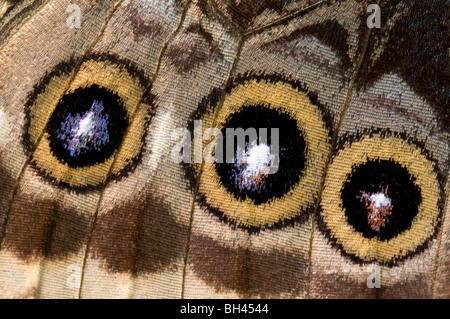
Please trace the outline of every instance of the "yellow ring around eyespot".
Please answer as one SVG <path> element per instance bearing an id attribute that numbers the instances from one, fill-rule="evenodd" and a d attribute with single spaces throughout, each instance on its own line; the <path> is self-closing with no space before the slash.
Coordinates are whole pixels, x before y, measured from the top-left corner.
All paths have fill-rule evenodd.
<path id="1" fill-rule="evenodd" d="M 273 109 L 279 109 L 288 114 L 297 121 L 297 127 L 304 135 L 307 157 L 304 171 L 298 183 L 294 185 L 282 198 L 275 198 L 260 205 L 255 205 L 252 199 L 237 200 L 221 183 L 214 164 L 205 164 L 200 178 L 199 191 L 204 194 L 207 204 L 221 210 L 227 219 L 245 227 L 270 227 L 275 224 L 298 216 L 314 203 L 314 199 L 317 194 L 322 179 L 327 157 L 330 151 L 328 132 L 322 119 L 321 112 L 316 105 L 311 102 L 306 93 L 297 90 L 287 83 L 280 82 L 272 83 L 262 80 L 251 80 L 235 88 L 226 96 L 224 103 L 217 116 L 217 123 L 221 128 L 231 114 L 238 112 L 244 107 L 254 105 L 265 105 Z M 214 115 L 210 113 L 204 117 L 204 127 L 213 127 Z M 208 142 L 204 141 L 203 149 Z"/>
<path id="2" fill-rule="evenodd" d="M 96 186 L 105 182 L 117 152 L 117 159 L 110 173 L 117 174 L 128 164 L 128 160 L 139 154 L 142 144 L 142 140 L 145 133 L 145 125 L 148 108 L 146 104 L 138 109 L 140 100 L 144 93 L 144 89 L 137 79 L 127 71 L 125 67 L 117 65 L 109 61 L 99 61 L 89 60 L 83 63 L 67 91 L 63 92 L 72 74 L 68 73 L 51 79 L 44 91 L 36 99 L 30 110 L 31 117 L 29 131 L 31 141 L 33 145 L 38 142 L 38 138 L 45 129 L 47 123 L 53 111 L 63 95 L 74 91 L 79 88 L 88 87 L 95 84 L 116 94 L 121 98 L 129 120 L 137 109 L 138 111 L 125 136 L 119 150 L 104 162 L 90 166 L 74 168 L 58 160 L 51 151 L 49 143 L 48 134 L 45 132 L 32 156 L 33 162 L 44 173 L 58 182 L 62 182 L 74 187 Z"/>
<path id="3" fill-rule="evenodd" d="M 376 135 L 347 145 L 335 157 L 329 167 L 326 178 L 321 202 L 323 219 L 333 238 L 342 246 L 346 253 L 352 254 L 364 261 L 386 263 L 390 262 L 394 259 L 403 257 L 412 252 L 433 234 L 439 213 L 438 203 L 440 194 L 437 176 L 433 168 L 433 164 L 422 154 L 420 150 L 403 139 L 392 136 L 384 137 Z M 341 201 L 341 191 L 345 182 L 353 167 L 366 163 L 369 160 L 391 160 L 395 161 L 407 169 L 410 175 L 416 178 L 415 182 L 421 190 L 422 200 L 416 216 L 413 220 L 411 228 L 386 241 L 375 238 L 365 238 L 361 233 L 356 231 L 348 222 Z"/>

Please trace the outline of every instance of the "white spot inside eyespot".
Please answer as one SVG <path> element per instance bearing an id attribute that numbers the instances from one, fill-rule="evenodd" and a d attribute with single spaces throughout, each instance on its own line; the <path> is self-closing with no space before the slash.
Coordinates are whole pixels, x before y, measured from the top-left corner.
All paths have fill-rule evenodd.
<path id="1" fill-rule="evenodd" d="M 249 149 L 244 156 L 245 161 L 247 165 L 243 171 L 243 173 L 251 176 L 258 175 L 262 173 L 268 173 L 268 169 L 275 159 L 275 155 L 271 154 L 271 148 L 267 145 L 262 143 L 258 145 L 252 145 Z"/>
<path id="2" fill-rule="evenodd" d="M 97 101 L 95 100 L 92 105 L 90 111 L 72 116 L 71 114 L 61 123 L 61 127 L 58 131 L 58 138 L 64 143 L 64 147 L 69 150 L 71 156 L 78 156 L 84 150 L 94 149 L 99 150 L 101 146 L 109 142 L 108 123 L 108 114 L 102 116 L 103 106 L 102 101 Z"/>
<path id="3" fill-rule="evenodd" d="M 373 204 L 374 208 L 378 208 L 385 207 L 389 208 L 391 205 L 392 200 L 388 197 L 382 192 L 378 192 L 370 196 L 370 200 Z"/>
<path id="4" fill-rule="evenodd" d="M 94 113 L 95 112 L 91 111 L 80 121 L 79 127 L 76 134 L 81 139 L 86 139 L 92 136 L 93 134 L 93 129 L 94 121 L 93 116 L 94 118 Z"/>
<path id="5" fill-rule="evenodd" d="M 245 188 L 249 190 L 260 190 L 265 187 L 265 180 L 270 173 L 272 168 L 276 165 L 276 154 L 272 154 L 271 150 L 271 146 L 264 143 L 257 144 L 257 142 L 253 140 L 252 144 L 244 149 L 238 147 L 235 159 L 236 160 L 235 167 L 236 167 L 235 174 L 235 183 L 241 188 Z M 242 159 L 241 163 L 238 159 Z"/>

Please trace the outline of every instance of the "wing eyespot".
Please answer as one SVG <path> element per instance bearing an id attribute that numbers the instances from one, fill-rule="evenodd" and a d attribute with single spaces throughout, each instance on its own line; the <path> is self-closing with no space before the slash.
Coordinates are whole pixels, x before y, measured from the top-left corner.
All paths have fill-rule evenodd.
<path id="1" fill-rule="evenodd" d="M 39 175 L 59 186 L 81 191 L 103 186 L 112 179 L 117 179 L 132 170 L 139 163 L 144 147 L 144 140 L 149 120 L 150 106 L 142 101 L 145 91 L 145 80 L 132 65 L 114 58 L 96 55 L 84 59 L 76 72 L 74 67 L 75 63 L 62 63 L 56 67 L 54 71 L 47 75 L 35 89 L 27 104 L 27 122 L 24 142 L 26 150 L 30 153 L 32 166 Z"/>
<path id="2" fill-rule="evenodd" d="M 220 107 L 209 105 L 201 116 L 204 127 L 217 127 L 222 133 L 224 145 L 228 144 L 227 129 L 241 129 L 245 131 L 253 127 L 258 133 L 262 127 L 269 132 L 274 128 L 278 128 L 278 162 L 271 159 L 274 144 L 273 133 L 262 139 L 260 133 L 255 141 L 247 140 L 244 148 L 240 149 L 234 144 L 233 162 L 205 163 L 199 178 L 199 203 L 221 219 L 231 224 L 248 230 L 252 232 L 285 225 L 296 220 L 304 220 L 313 207 L 330 149 L 329 129 L 323 119 L 322 109 L 315 103 L 314 97 L 305 89 L 280 77 L 272 76 L 253 77 L 249 76 L 235 81 L 233 87 L 227 89 L 223 103 Z M 269 172 L 274 162 L 277 166 L 273 173 Z M 236 160 L 239 154 L 246 160 L 242 162 Z M 204 148 L 208 141 L 204 141 Z"/>
<path id="3" fill-rule="evenodd" d="M 343 253 L 359 261 L 391 265 L 404 258 L 419 251 L 434 234 L 437 227 L 441 210 L 441 187 L 439 183 L 439 177 L 434 164 L 419 146 L 394 133 L 374 133 L 343 144 L 341 149 L 336 152 L 328 169 L 322 194 L 320 219 L 322 228 L 331 240 L 340 247 Z"/>

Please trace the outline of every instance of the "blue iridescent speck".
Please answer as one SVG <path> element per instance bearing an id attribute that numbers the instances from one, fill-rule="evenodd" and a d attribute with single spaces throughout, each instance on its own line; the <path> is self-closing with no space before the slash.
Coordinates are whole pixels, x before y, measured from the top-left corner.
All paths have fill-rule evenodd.
<path id="1" fill-rule="evenodd" d="M 99 151 L 101 147 L 109 142 L 108 122 L 108 114 L 101 114 L 104 108 L 103 105 L 103 101 L 94 100 L 92 105 L 89 110 L 82 113 L 77 113 L 74 117 L 70 112 L 63 123 L 61 121 L 61 127 L 57 131 L 57 138 L 62 141 L 64 148 L 70 151 L 70 156 L 75 157 L 86 151 L 94 150 Z"/>

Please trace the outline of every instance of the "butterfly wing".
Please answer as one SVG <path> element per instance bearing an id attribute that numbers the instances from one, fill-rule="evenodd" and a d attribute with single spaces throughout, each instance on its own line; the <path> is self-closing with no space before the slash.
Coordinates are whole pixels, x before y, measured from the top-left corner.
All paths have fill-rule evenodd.
<path id="1" fill-rule="evenodd" d="M 425 298 L 449 296 L 448 207 L 449 130 L 446 88 L 445 3 L 439 0 L 427 5 L 397 1 L 381 5 L 381 28 L 369 28 L 368 3 L 357 1 L 261 1 L 190 1 L 79 1 L 79 29 L 76 8 L 68 1 L 37 1 L 5 2 L 1 21 L 0 54 L 0 203 L 0 295 L 5 297 L 216 298 L 264 297 L 269 298 Z M 202 135 L 208 127 L 217 127 L 224 136 L 227 128 L 276 127 L 280 129 L 280 166 L 273 176 L 257 174 L 243 167 L 195 162 L 204 155 L 209 140 Z M 186 136 L 190 163 L 176 163 L 172 155 Z"/>

